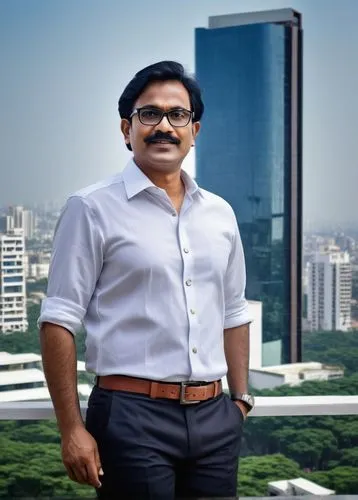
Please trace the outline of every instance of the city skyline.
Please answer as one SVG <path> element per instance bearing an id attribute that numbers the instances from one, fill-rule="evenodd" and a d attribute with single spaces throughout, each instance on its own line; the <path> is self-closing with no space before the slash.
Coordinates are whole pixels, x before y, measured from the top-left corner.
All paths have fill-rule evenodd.
<path id="1" fill-rule="evenodd" d="M 94 1 L 62 2 L 49 3 L 39 0 L 29 3 L 4 1 L 0 5 L 0 58 L 3 70 L 0 123 L 1 142 L 0 165 L 1 170 L 0 205 L 25 204 L 54 199 L 63 201 L 72 192 L 122 169 L 129 157 L 120 134 L 117 101 L 125 85 L 137 70 L 157 60 L 172 59 L 182 62 L 189 71 L 194 71 L 194 30 L 198 27 L 206 27 L 209 16 L 290 7 L 302 12 L 304 25 L 303 168 L 304 229 L 330 224 L 345 227 L 356 224 L 358 198 L 355 194 L 357 177 L 355 146 L 355 125 L 358 120 L 358 101 L 354 93 L 358 83 L 357 45 L 358 35 L 355 26 L 358 4 L 353 0 L 336 1 L 330 0 L 298 0 L 289 2 L 280 0 L 221 1 L 201 0 L 168 5 L 165 1 L 157 0 L 155 6 L 137 0 L 125 6 L 111 0 L 101 6 Z M 193 161 L 190 157 L 185 167 L 193 175 Z M 172 29 L 180 21 L 180 29 Z"/>

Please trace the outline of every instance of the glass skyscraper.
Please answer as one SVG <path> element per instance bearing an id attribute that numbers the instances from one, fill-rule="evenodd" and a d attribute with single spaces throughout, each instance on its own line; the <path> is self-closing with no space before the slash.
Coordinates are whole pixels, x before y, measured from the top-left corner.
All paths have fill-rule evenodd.
<path id="1" fill-rule="evenodd" d="M 301 272 L 302 216 L 302 34 L 300 14 L 292 9 L 209 17 L 209 28 L 196 28 L 196 76 L 203 91 L 205 111 L 197 143 L 196 174 L 199 185 L 221 196 L 231 204 L 238 220 L 246 258 L 247 272 L 246 298 L 263 302 L 263 365 L 269 365 L 301 361 Z"/>

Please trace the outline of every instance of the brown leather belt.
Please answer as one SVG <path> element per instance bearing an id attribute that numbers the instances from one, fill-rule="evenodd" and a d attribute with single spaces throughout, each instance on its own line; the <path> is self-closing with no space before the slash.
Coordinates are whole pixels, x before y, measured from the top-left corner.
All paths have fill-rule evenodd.
<path id="1" fill-rule="evenodd" d="M 116 390 L 137 393 L 147 395 L 153 398 L 162 398 L 174 400 L 178 400 L 182 404 L 192 404 L 207 400 L 215 397 L 222 393 L 222 385 L 221 380 L 208 383 L 191 381 L 176 383 L 166 383 L 137 378 L 118 375 L 111 375 L 107 376 L 99 376 L 97 379 L 97 385 L 102 388 L 112 390 Z"/>

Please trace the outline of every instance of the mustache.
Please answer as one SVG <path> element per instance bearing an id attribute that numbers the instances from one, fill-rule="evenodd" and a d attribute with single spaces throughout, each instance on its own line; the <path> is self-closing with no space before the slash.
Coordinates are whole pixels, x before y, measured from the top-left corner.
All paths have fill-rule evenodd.
<path id="1" fill-rule="evenodd" d="M 148 144 L 157 142 L 158 141 L 166 141 L 176 145 L 180 144 L 180 140 L 179 139 L 174 137 L 170 134 L 157 131 L 157 132 L 149 136 L 144 139 L 144 142 Z"/>

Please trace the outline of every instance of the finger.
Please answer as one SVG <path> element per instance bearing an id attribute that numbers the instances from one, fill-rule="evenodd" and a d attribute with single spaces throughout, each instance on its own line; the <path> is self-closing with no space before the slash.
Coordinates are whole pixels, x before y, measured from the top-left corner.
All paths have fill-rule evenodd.
<path id="1" fill-rule="evenodd" d="M 102 468 L 99 454 L 97 445 L 95 448 L 94 454 L 95 452 L 95 459 L 98 472 L 98 473 L 100 476 L 104 475 L 103 469 Z"/>
<path id="2" fill-rule="evenodd" d="M 70 466 L 75 479 L 73 480 L 81 484 L 87 484 L 87 472 L 86 467 L 78 464 Z"/>
<path id="3" fill-rule="evenodd" d="M 73 481 L 77 482 L 77 480 L 73 470 L 70 466 L 65 466 L 66 468 L 67 473 L 70 479 Z"/>
<path id="4" fill-rule="evenodd" d="M 98 474 L 98 469 L 95 460 L 90 460 L 86 465 L 87 480 L 87 484 L 88 484 L 98 489 L 101 485 Z"/>

